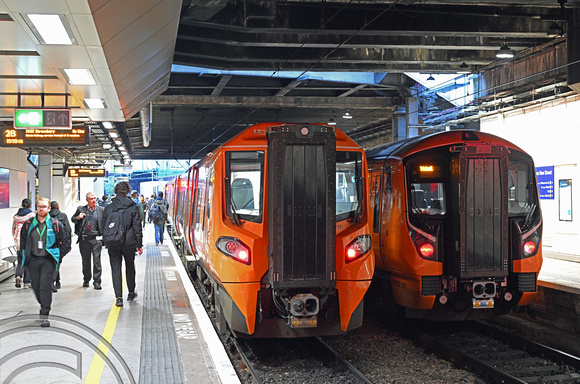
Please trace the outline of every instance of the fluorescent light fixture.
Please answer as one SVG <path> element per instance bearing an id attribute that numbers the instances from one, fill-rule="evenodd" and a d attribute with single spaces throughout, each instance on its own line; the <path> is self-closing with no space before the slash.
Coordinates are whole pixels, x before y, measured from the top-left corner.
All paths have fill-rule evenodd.
<path id="1" fill-rule="evenodd" d="M 110 137 L 114 138 L 118 138 L 118 133 L 115 131 L 109 131 L 109 133 Z"/>
<path id="2" fill-rule="evenodd" d="M 105 104 L 103 99 L 97 99 L 85 98 L 84 101 L 85 105 L 89 108 L 94 109 L 101 109 L 106 108 Z"/>
<path id="3" fill-rule="evenodd" d="M 95 79 L 92 75 L 91 71 L 88 69 L 62 69 L 68 81 L 72 85 L 96 85 Z"/>
<path id="4" fill-rule="evenodd" d="M 63 15 L 49 14 L 29 14 L 24 16 L 29 19 L 32 25 L 28 24 L 32 31 L 42 44 L 50 44 L 71 45 L 75 43 L 75 40 Z"/>
<path id="5" fill-rule="evenodd" d="M 110 149 L 111 149 L 112 145 L 109 143 L 104 143 L 103 145 L 103 149 L 107 150 Z"/>
<path id="6" fill-rule="evenodd" d="M 512 51 L 505 42 L 500 48 L 496 54 L 496 58 L 513 58 L 514 56 L 513 52 Z"/>
<path id="7" fill-rule="evenodd" d="M 123 145 L 122 144 L 122 140 L 118 139 L 115 139 L 114 141 L 117 146 Z"/>
<path id="8" fill-rule="evenodd" d="M 124 151 L 125 151 L 125 148 L 122 144 L 120 147 L 119 145 L 119 150 Z"/>
<path id="9" fill-rule="evenodd" d="M 113 124 L 110 122 L 102 122 L 102 126 L 107 129 L 113 129 Z"/>

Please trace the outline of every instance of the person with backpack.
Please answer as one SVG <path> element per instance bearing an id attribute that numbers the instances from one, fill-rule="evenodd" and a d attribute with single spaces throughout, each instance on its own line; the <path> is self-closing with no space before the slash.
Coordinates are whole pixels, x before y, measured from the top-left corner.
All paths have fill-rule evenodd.
<path id="1" fill-rule="evenodd" d="M 87 192 L 86 197 L 87 205 L 78 207 L 71 219 L 75 226 L 75 232 L 78 237 L 79 248 L 82 259 L 83 283 L 83 287 L 88 287 L 92 276 L 95 290 L 102 290 L 101 280 L 102 270 L 101 261 L 102 241 L 100 238 L 102 235 L 102 220 L 104 208 L 97 205 L 97 198 L 93 192 Z M 91 274 L 91 256 L 92 260 L 92 275 Z"/>
<path id="2" fill-rule="evenodd" d="M 116 299 L 116 307 L 123 307 L 122 286 L 122 261 L 125 260 L 125 272 L 128 291 L 127 301 L 131 302 L 137 297 L 135 277 L 135 254 L 137 250 L 141 255 L 143 251 L 141 218 L 138 206 L 127 196 L 130 192 L 130 185 L 126 182 L 120 182 L 114 188 L 115 196 L 112 200 L 111 204 L 105 208 L 103 219 L 103 239 L 108 250 L 111 268 L 113 286 Z"/>
<path id="3" fill-rule="evenodd" d="M 49 213 L 50 217 L 59 221 L 63 226 L 64 231 L 66 236 L 68 236 L 70 241 L 71 232 L 71 228 L 68 217 L 65 213 L 60 211 L 59 207 L 59 203 L 56 201 L 51 201 L 51 209 Z M 62 250 L 60 254 L 59 266 L 56 271 L 53 281 L 52 291 L 57 292 L 61 288 L 60 277 L 60 266 L 62 265 L 62 261 L 65 255 L 69 253 L 71 249 L 70 248 L 66 250 Z"/>
<path id="4" fill-rule="evenodd" d="M 70 249 L 70 237 L 66 236 L 62 224 L 57 220 L 49 217 L 50 200 L 46 198 L 39 198 L 36 204 L 37 212 L 35 216 L 29 219 L 22 225 L 20 237 L 20 248 L 22 252 L 23 265 L 27 268 L 31 280 L 32 288 L 40 305 L 40 327 L 50 327 L 48 316 L 51 310 L 52 296 L 52 286 L 53 276 L 59 264 L 61 250 Z"/>
<path id="5" fill-rule="evenodd" d="M 151 217 L 153 221 L 155 229 L 155 243 L 158 247 L 159 243 L 163 244 L 164 230 L 165 223 L 167 219 L 168 204 L 167 200 L 163 198 L 163 192 L 159 192 L 157 197 L 152 206 L 150 212 Z"/>
<path id="6" fill-rule="evenodd" d="M 29 219 L 35 216 L 36 213 L 30 209 L 32 202 L 29 198 L 22 199 L 21 207 L 13 217 L 12 232 L 17 253 L 17 264 L 15 272 L 15 287 L 18 288 L 22 287 L 21 282 L 24 284 L 24 288 L 30 288 L 30 277 L 23 267 L 22 260 L 22 253 L 20 249 L 20 236 L 22 225 Z"/>

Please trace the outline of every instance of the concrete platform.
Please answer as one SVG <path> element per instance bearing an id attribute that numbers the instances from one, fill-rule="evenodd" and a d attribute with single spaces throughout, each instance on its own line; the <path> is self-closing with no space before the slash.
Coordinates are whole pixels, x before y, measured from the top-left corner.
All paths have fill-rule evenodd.
<path id="1" fill-rule="evenodd" d="M 102 259 L 103 269 L 102 290 L 82 287 L 81 257 L 74 237 L 73 251 L 65 257 L 61 270 L 61 289 L 54 293 L 49 328 L 39 328 L 39 306 L 31 289 L 15 288 L 13 276 L 0 284 L 0 382 L 17 384 L 46 383 L 240 383 L 222 345 L 171 244 L 154 246 L 153 225 L 147 224 L 145 234 L 145 252 L 136 258 L 136 280 L 138 296 L 135 302 L 125 302 L 124 307 L 116 308 L 107 251 L 103 248 Z M 128 292 L 124 287 L 124 300 Z"/>

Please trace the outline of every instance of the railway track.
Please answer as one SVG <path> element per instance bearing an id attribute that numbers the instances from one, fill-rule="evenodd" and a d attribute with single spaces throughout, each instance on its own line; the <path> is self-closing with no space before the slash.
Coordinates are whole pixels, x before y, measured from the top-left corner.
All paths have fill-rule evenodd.
<path id="1" fill-rule="evenodd" d="M 461 325 L 452 329 L 446 327 L 419 332 L 418 340 L 435 353 L 480 374 L 483 379 L 491 383 L 580 383 L 580 358 L 531 341 L 517 335 L 501 330 L 497 327 L 484 322 L 474 322 L 469 325 Z"/>

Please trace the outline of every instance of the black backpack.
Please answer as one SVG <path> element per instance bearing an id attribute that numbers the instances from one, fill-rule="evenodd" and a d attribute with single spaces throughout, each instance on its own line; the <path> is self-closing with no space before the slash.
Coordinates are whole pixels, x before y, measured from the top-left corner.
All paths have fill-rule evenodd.
<path id="1" fill-rule="evenodd" d="M 155 202 L 150 209 L 150 216 L 154 221 L 158 221 L 163 217 L 163 213 L 160 206 Z"/>
<path id="2" fill-rule="evenodd" d="M 123 245 L 125 242 L 125 236 L 126 228 L 124 220 L 124 214 L 125 210 L 113 209 L 108 215 L 104 224 L 103 229 L 103 241 L 107 247 Z"/>

